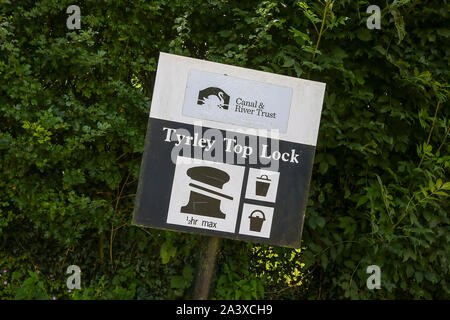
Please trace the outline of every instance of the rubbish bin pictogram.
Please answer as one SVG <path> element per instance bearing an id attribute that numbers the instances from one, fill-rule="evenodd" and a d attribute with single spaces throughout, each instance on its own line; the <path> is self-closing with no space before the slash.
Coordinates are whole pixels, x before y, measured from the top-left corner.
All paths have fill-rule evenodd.
<path id="1" fill-rule="evenodd" d="M 256 195 L 265 197 L 267 194 L 270 184 L 271 180 L 269 179 L 267 175 L 261 175 L 261 176 L 256 178 Z"/>
<path id="2" fill-rule="evenodd" d="M 250 221 L 250 231 L 259 232 L 260 232 L 263 224 L 266 219 L 265 218 L 265 214 L 260 210 L 253 210 L 249 217 Z M 255 213 L 259 213 L 263 216 L 261 217 L 254 215 Z"/>

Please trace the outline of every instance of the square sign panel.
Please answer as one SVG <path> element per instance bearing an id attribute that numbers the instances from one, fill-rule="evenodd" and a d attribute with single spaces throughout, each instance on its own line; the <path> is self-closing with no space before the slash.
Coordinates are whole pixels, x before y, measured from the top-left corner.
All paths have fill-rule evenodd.
<path id="1" fill-rule="evenodd" d="M 300 247 L 301 237 L 325 88 L 325 84 L 317 82 L 163 53 L 159 60 L 136 199 L 133 221 L 135 225 L 292 247 Z"/>
<path id="2" fill-rule="evenodd" d="M 234 232 L 236 223 L 240 200 L 240 194 L 245 168 L 242 166 L 238 166 L 208 161 L 190 161 L 192 158 L 185 158 L 178 156 L 177 159 L 173 183 L 178 188 L 172 188 L 167 217 L 167 223 L 175 225 L 188 226 L 210 230 L 217 230 L 227 232 Z"/>

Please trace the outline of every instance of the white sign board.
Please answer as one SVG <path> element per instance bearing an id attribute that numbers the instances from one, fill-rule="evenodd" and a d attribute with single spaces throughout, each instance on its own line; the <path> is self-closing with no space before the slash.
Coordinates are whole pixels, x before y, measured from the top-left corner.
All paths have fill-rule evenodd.
<path id="1" fill-rule="evenodd" d="M 159 61 L 138 188 L 133 223 L 139 225 L 293 247 L 299 247 L 307 200 L 307 196 L 319 126 L 325 84 L 291 77 L 168 54 L 161 53 Z"/>

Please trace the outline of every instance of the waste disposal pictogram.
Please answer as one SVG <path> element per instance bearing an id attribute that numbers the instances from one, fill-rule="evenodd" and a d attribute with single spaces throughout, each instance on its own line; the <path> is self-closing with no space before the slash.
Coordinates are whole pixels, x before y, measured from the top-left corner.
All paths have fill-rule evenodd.
<path id="1" fill-rule="evenodd" d="M 263 224 L 266 219 L 265 218 L 265 214 L 260 210 L 253 210 L 249 217 L 250 221 L 250 231 L 259 232 L 261 231 L 262 227 Z M 255 215 L 253 215 L 257 213 L 258 213 L 262 215 L 262 217 Z"/>
<path id="2" fill-rule="evenodd" d="M 269 179 L 267 175 L 261 175 L 261 176 L 256 178 L 256 195 L 261 196 L 266 196 L 270 185 L 271 180 Z"/>

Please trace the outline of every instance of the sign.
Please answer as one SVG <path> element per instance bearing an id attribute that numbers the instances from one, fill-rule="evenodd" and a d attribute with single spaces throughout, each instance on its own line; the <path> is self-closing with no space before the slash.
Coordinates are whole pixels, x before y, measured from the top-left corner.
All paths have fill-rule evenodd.
<path id="1" fill-rule="evenodd" d="M 134 211 L 133 224 L 137 225 L 292 247 L 299 247 L 301 239 L 309 186 L 325 88 L 325 84 L 317 82 L 163 53 L 159 60 Z"/>
<path id="2" fill-rule="evenodd" d="M 210 120 L 233 124 L 237 124 L 246 127 L 269 129 L 277 129 L 281 132 L 286 133 L 292 94 L 292 88 L 279 86 L 262 82 L 252 81 L 242 79 L 225 75 L 195 70 L 189 70 L 183 107 L 183 115 L 189 117 L 205 120 Z M 196 100 L 198 103 L 191 103 Z M 199 105 L 204 107 L 199 108 Z"/>

